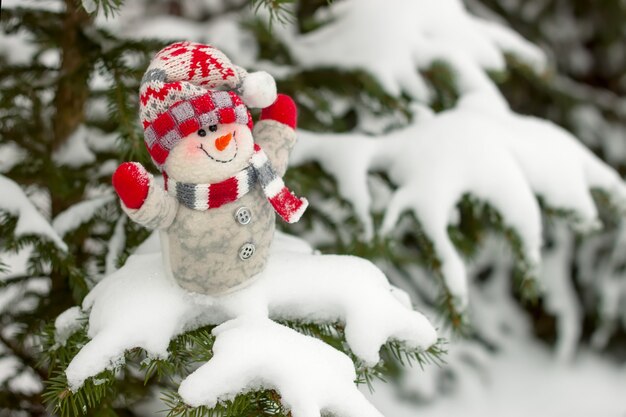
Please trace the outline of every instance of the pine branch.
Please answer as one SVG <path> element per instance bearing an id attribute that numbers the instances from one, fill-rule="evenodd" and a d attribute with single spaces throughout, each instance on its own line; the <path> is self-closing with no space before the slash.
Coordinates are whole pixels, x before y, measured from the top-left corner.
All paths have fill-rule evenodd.
<path id="1" fill-rule="evenodd" d="M 1 330 L 0 332 L 0 342 L 10 351 L 12 355 L 18 358 L 22 363 L 30 368 L 36 374 L 43 380 L 45 380 L 48 374 L 40 367 L 32 353 L 28 352 L 25 348 L 14 341 L 5 336 Z"/>
<path id="2" fill-rule="evenodd" d="M 125 0 L 82 0 L 82 6 L 85 11 L 90 14 L 96 15 L 102 12 L 106 18 L 111 17 L 116 14 L 119 10 L 124 1 Z"/>
<path id="3" fill-rule="evenodd" d="M 26 415 L 33 417 L 46 417 L 50 415 L 42 404 L 41 397 L 39 394 L 29 394 L 17 392 L 13 392 L 8 390 L 0 390 L 0 416 L 5 417 L 20 415 L 27 413 Z"/>
<path id="4" fill-rule="evenodd" d="M 402 366 L 411 366 L 416 363 L 423 369 L 423 365 L 430 364 L 440 365 L 444 363 L 443 356 L 447 353 L 444 348 L 446 341 L 441 338 L 433 345 L 426 350 L 422 350 L 409 348 L 403 344 L 395 341 L 388 341 L 381 349 L 381 361 L 373 367 L 366 366 L 349 348 L 345 340 L 344 326 L 340 323 L 309 323 L 294 321 L 282 321 L 281 323 L 305 335 L 317 338 L 349 356 L 355 365 L 357 373 L 356 383 L 366 383 L 371 390 L 373 379 L 383 380 L 394 373 L 392 361 L 398 363 Z"/>
<path id="5" fill-rule="evenodd" d="M 112 386 L 115 379 L 115 374 L 111 371 L 105 371 L 94 378 L 86 381 L 82 388 L 73 393 L 68 387 L 67 381 L 64 372 L 56 373 L 45 381 L 46 390 L 43 395 L 44 402 L 46 403 L 52 412 L 57 414 L 61 417 L 72 417 L 86 414 L 88 410 L 91 410 L 99 406 L 105 398 L 113 394 Z"/>
<path id="6" fill-rule="evenodd" d="M 295 0 L 250 0 L 251 6 L 257 14 L 262 7 L 269 12 L 269 23 L 270 31 L 274 21 L 276 21 L 282 24 L 286 24 L 294 20 L 294 14 L 292 6 L 295 2 Z"/>
<path id="7" fill-rule="evenodd" d="M 280 395 L 275 390 L 266 390 L 237 395 L 233 400 L 224 401 L 211 408 L 206 406 L 192 407 L 184 403 L 176 391 L 169 391 L 164 393 L 162 399 L 169 409 L 167 417 L 243 417 L 252 415 L 257 416 L 291 417 L 291 413 L 286 411 L 282 404 Z"/>
<path id="8" fill-rule="evenodd" d="M 207 362 L 213 355 L 212 349 L 215 338 L 211 333 L 212 327 L 204 327 L 183 334 L 171 341 L 168 349 L 169 355 L 166 359 L 152 358 L 148 357 L 141 362 L 141 366 L 145 373 L 144 382 L 146 385 L 150 379 L 154 378 L 158 381 L 165 379 L 173 381 L 189 373 L 194 365 L 194 364 Z"/>

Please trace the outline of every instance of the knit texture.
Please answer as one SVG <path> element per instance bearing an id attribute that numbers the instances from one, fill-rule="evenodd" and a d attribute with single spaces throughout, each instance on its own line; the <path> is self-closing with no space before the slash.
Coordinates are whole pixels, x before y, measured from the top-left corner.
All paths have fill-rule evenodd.
<path id="1" fill-rule="evenodd" d="M 278 94 L 275 102 L 269 107 L 262 109 L 260 117 L 260 120 L 274 120 L 295 129 L 297 124 L 297 110 L 296 105 L 292 98 L 284 94 Z"/>
<path id="2" fill-rule="evenodd" d="M 178 182 L 170 178 L 167 181 L 167 187 L 168 193 L 176 198 L 183 206 L 196 210 L 206 210 L 220 207 L 226 204 L 237 200 L 247 194 L 256 182 L 257 176 L 255 171 L 252 166 L 249 166 L 234 176 L 217 183 L 207 184 L 198 184 Z"/>
<path id="3" fill-rule="evenodd" d="M 191 42 L 178 42 L 164 48 L 156 54 L 142 78 L 140 90 L 140 110 L 142 123 L 153 121 L 159 115 L 164 112 L 174 103 L 183 98 L 187 99 L 205 94 L 210 90 L 234 90 L 241 84 L 245 70 L 235 66 L 221 51 L 209 45 Z"/>
<path id="4" fill-rule="evenodd" d="M 139 101 L 141 122 L 144 129 L 144 137 L 146 145 L 155 165 L 161 170 L 169 152 L 177 141 L 202 127 L 224 123 L 238 123 L 247 125 L 252 130 L 252 119 L 248 111 L 247 105 L 265 107 L 271 105 L 276 98 L 276 88 L 274 79 L 265 72 L 249 73 L 242 68 L 235 65 L 220 51 L 212 46 L 193 42 L 179 42 L 167 46 L 155 55 L 141 81 Z M 238 94 L 242 94 L 246 102 Z"/>
<path id="5" fill-rule="evenodd" d="M 251 115 L 239 97 L 234 92 L 218 91 L 209 91 L 202 95 L 188 100 L 182 100 L 174 103 L 152 121 L 144 124 L 144 137 L 145 143 L 155 165 L 161 169 L 172 148 L 181 140 L 190 134 L 196 132 L 201 128 L 213 125 L 235 123 L 246 125 L 251 129 L 253 124 Z"/>
<path id="6" fill-rule="evenodd" d="M 276 172 L 268 158 L 258 144 L 255 144 L 255 151 L 251 159 L 252 166 L 253 166 L 264 193 L 270 203 L 276 212 L 288 223 L 294 223 L 298 221 L 308 206 L 308 201 L 304 198 L 300 198 L 294 195 L 285 185 L 281 177 Z"/>
<path id="7" fill-rule="evenodd" d="M 276 172 L 264 151 L 256 144 L 255 151 L 251 159 L 251 165 L 239 172 L 234 176 L 217 183 L 209 184 L 195 184 L 178 182 L 171 178 L 167 180 L 167 191 L 172 195 L 184 206 L 196 210 L 206 210 L 220 207 L 225 204 L 233 202 L 246 195 L 258 180 L 267 199 L 274 209 L 286 222 L 291 223 L 297 222 L 305 211 L 308 204 L 306 199 L 296 197 L 285 185 L 282 179 Z"/>

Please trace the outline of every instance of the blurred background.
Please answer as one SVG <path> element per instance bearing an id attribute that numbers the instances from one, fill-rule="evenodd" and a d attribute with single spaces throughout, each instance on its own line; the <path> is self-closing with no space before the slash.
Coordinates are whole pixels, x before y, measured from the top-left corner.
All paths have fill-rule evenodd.
<path id="1" fill-rule="evenodd" d="M 1 7 L 0 60 L 0 359 L 0 415 L 47 415 L 42 397 L 49 374 L 38 345 L 42 330 L 61 312 L 80 302 L 93 285 L 120 266 L 149 233 L 124 217 L 110 187 L 110 176 L 121 161 L 137 160 L 152 168 L 138 121 L 138 84 L 152 55 L 170 41 L 190 40 L 214 44 L 240 66 L 272 73 L 280 91 L 293 97 L 299 106 L 299 139 L 286 180 L 298 195 L 306 195 L 312 203 L 303 221 L 285 231 L 304 238 L 324 253 L 352 254 L 373 260 L 437 326 L 446 343 L 443 364 L 390 369 L 386 378 L 362 389 L 385 416 L 626 416 L 626 240 L 624 176 L 626 172 L 626 3 L 622 0 L 434 0 L 126 0 L 4 0 Z M 149 415 L 160 406 L 145 400 L 149 389 L 131 380 L 108 397 L 108 415 Z"/>

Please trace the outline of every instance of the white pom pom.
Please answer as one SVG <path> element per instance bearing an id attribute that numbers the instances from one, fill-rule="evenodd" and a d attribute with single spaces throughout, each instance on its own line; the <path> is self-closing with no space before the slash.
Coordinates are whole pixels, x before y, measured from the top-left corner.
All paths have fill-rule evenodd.
<path id="1" fill-rule="evenodd" d="M 259 72 L 250 73 L 244 78 L 241 88 L 241 96 L 246 106 L 254 108 L 264 108 L 269 106 L 274 103 L 277 97 L 277 92 L 275 80 L 270 74 L 264 71 L 257 71 Z"/>

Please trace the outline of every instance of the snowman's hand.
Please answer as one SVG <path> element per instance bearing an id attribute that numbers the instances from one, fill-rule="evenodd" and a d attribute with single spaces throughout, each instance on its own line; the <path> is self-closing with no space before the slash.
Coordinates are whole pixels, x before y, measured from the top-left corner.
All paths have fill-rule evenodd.
<path id="1" fill-rule="evenodd" d="M 155 183 L 153 177 L 141 164 L 134 162 L 125 162 L 120 165 L 113 175 L 112 182 L 114 187 L 122 202 L 122 208 L 132 220 L 150 229 L 165 229 L 171 225 L 175 217 L 178 207 L 178 201 Z"/>
<path id="2" fill-rule="evenodd" d="M 260 120 L 275 120 L 288 126 L 295 130 L 297 123 L 297 108 L 295 103 L 290 96 L 283 94 L 278 94 L 276 101 L 268 107 L 262 109 L 261 113 Z"/>
<path id="3" fill-rule="evenodd" d="M 118 195 L 126 207 L 130 209 L 139 209 L 143 204 L 148 194 L 152 180 L 152 176 L 140 163 L 134 162 L 123 162 L 117 169 L 113 175 L 112 179 L 112 183 Z"/>

